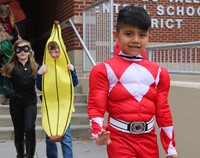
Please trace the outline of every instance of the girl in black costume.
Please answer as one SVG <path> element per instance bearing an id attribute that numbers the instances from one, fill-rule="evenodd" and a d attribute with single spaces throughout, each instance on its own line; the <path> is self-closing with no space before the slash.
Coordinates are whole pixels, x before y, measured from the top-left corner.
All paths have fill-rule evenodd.
<path id="1" fill-rule="evenodd" d="M 15 136 L 14 140 L 17 153 L 17 158 L 22 158 L 25 156 L 24 151 L 24 142 L 25 140 L 26 152 L 26 158 L 32 158 L 34 157 L 36 141 L 35 134 L 35 123 L 37 112 L 37 99 L 35 89 L 35 80 L 37 72 L 37 64 L 34 58 L 33 53 L 30 42 L 20 39 L 14 43 L 13 48 L 13 54 L 11 60 L 3 67 L 2 74 L 5 78 L 4 79 L 4 89 L 5 93 L 10 99 L 10 112 L 12 120 L 14 127 L 14 132 Z"/>

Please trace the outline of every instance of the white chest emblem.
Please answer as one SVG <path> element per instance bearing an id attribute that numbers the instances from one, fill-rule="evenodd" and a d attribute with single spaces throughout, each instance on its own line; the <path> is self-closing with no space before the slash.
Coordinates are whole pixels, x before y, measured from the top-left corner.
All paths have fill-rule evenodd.
<path id="1" fill-rule="evenodd" d="M 155 82 L 155 81 L 151 73 L 144 67 L 140 65 L 134 63 L 128 67 L 127 68 L 124 72 L 119 80 L 119 81 L 132 96 L 139 102 L 141 101 L 143 96 L 148 92 L 149 88 L 150 85 Z M 111 91 L 113 87 L 117 84 L 118 80 L 115 74 L 109 65 L 106 64 L 107 69 L 108 73 L 108 77 L 110 84 L 110 90 L 108 91 Z"/>

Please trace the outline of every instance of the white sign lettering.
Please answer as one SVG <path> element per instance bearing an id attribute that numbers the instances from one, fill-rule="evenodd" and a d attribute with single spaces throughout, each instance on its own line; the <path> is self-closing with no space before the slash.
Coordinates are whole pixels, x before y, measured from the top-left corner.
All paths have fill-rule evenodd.
<path id="1" fill-rule="evenodd" d="M 187 7 L 183 5 L 181 6 L 172 6 L 174 5 L 167 6 L 159 5 L 156 7 L 156 11 L 157 17 L 158 18 L 152 17 L 152 21 L 151 27 L 159 29 L 159 28 L 163 29 L 164 28 L 172 29 L 176 27 L 176 28 L 180 29 L 184 18 L 183 19 L 180 17 L 186 16 L 193 17 L 191 16 L 196 16 L 200 17 L 200 6 L 191 6 L 191 5 Z M 200 4 L 200 0 L 169 0 L 169 2 L 174 3 L 181 3 L 196 4 Z M 128 6 L 130 4 L 118 4 L 114 3 L 113 6 L 114 13 L 119 13 L 119 9 L 122 7 Z M 104 3 L 103 6 L 103 12 L 108 13 L 110 12 L 110 8 L 108 3 Z M 162 16 L 166 16 L 167 15 L 170 17 L 167 19 L 163 19 Z M 98 12 L 100 11 L 99 7 L 95 7 L 97 13 Z M 148 9 L 146 5 L 142 6 L 148 11 Z M 153 2 L 158 2 L 158 0 L 151 0 Z M 178 16 L 179 18 L 177 19 L 173 17 Z M 142 0 L 149 2 L 150 0 Z M 147 13 L 151 14 L 150 12 Z M 188 22 L 186 21 L 184 21 L 184 22 Z"/>

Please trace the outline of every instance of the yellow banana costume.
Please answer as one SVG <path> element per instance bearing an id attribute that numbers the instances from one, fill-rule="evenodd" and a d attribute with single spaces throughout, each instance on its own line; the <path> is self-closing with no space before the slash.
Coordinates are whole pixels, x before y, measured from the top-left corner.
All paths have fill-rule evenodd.
<path id="1" fill-rule="evenodd" d="M 48 69 L 47 73 L 44 73 L 42 77 L 42 105 L 41 109 L 42 117 L 42 125 L 46 133 L 52 141 L 60 141 L 66 130 L 70 122 L 71 118 L 72 112 L 74 112 L 74 89 L 70 70 L 66 67 L 70 62 L 69 58 L 67 54 L 65 45 L 62 38 L 60 25 L 54 24 L 52 30 L 51 34 L 46 44 L 44 54 L 43 60 L 43 64 L 47 65 Z M 59 58 L 55 60 L 55 59 L 50 56 L 48 49 L 48 43 L 52 41 L 57 42 L 60 48 L 60 54 Z"/>

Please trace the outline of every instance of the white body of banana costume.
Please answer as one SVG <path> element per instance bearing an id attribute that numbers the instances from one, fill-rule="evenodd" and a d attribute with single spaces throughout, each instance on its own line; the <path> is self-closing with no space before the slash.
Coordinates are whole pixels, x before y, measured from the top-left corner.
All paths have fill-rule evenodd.
<path id="1" fill-rule="evenodd" d="M 70 70 L 66 67 L 70 62 L 67 54 L 65 45 L 62 38 L 60 25 L 55 25 L 54 23 L 51 34 L 46 44 L 44 54 L 43 60 L 43 64 L 46 64 L 48 68 L 48 72 L 43 74 L 42 81 L 42 105 L 41 109 L 42 117 L 42 125 L 46 133 L 50 138 L 57 137 L 61 138 L 64 134 L 70 122 L 71 118 L 72 112 L 74 112 L 74 89 Z M 50 56 L 48 49 L 48 43 L 52 41 L 57 42 L 60 48 L 60 54 L 59 58 L 55 60 L 55 59 Z"/>

